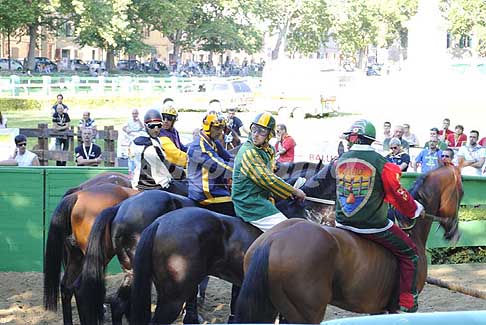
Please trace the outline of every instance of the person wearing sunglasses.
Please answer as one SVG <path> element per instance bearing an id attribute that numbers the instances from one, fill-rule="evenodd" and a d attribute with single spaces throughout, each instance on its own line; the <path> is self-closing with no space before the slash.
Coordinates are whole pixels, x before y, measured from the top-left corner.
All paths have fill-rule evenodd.
<path id="1" fill-rule="evenodd" d="M 155 189 L 164 190 L 169 192 L 186 196 L 187 194 L 187 183 L 180 180 L 174 180 L 168 169 L 166 156 L 161 146 L 159 139 L 160 130 L 162 129 L 162 117 L 159 111 L 154 109 L 149 109 L 144 116 L 145 133 L 134 139 L 132 148 L 134 156 L 135 166 L 132 181 L 132 186 L 137 189 L 142 190 L 150 190 Z"/>
<path id="2" fill-rule="evenodd" d="M 246 141 L 239 150 L 235 158 L 235 167 L 233 173 L 232 191 L 231 195 L 237 216 L 257 227 L 264 232 L 281 222 L 287 220 L 284 214 L 275 207 L 275 198 L 284 199 L 293 197 L 301 201 L 305 199 L 306 195 L 302 190 L 295 188 L 274 174 L 275 156 L 275 149 L 269 144 L 269 140 L 276 135 L 276 121 L 268 111 L 257 115 L 250 126 L 250 135 Z"/>
<path id="3" fill-rule="evenodd" d="M 439 167 L 443 165 L 441 158 L 443 151 L 439 149 L 439 142 L 438 138 L 434 138 L 436 139 L 431 139 L 428 143 L 428 147 L 425 147 L 418 155 L 415 159 L 413 166 L 414 171 L 418 171 L 417 170 L 419 166 L 421 169 L 421 173 L 426 173 Z"/>
<path id="4" fill-rule="evenodd" d="M 401 312 L 416 312 L 418 307 L 418 296 L 416 284 L 418 257 L 416 247 L 407 234 L 387 218 L 390 203 L 401 213 L 411 219 L 417 218 L 423 214 L 424 209 L 400 183 L 401 170 L 397 165 L 388 161 L 371 146 L 376 139 L 376 130 L 373 124 L 366 120 L 358 120 L 352 124 L 349 130 L 345 133 L 347 140 L 351 143 L 350 150 L 342 154 L 337 163 L 336 170 L 336 227 L 348 230 L 374 242 L 384 247 L 397 257 L 400 277 L 398 302 Z M 393 147 L 394 141 L 390 140 L 390 146 Z"/>
<path id="5" fill-rule="evenodd" d="M 445 165 L 454 165 L 453 161 L 454 157 L 454 153 L 453 149 L 448 148 L 448 149 L 442 151 L 441 158 L 442 164 Z"/>
<path id="6" fill-rule="evenodd" d="M 230 195 L 230 182 L 233 170 L 233 156 L 225 149 L 220 141 L 223 131 L 226 126 L 225 118 L 221 115 L 215 112 L 210 112 L 203 118 L 202 127 L 195 139 L 189 146 L 187 154 L 188 155 L 187 178 L 189 186 L 189 190 L 188 197 L 197 202 L 203 207 L 210 210 L 227 215 L 235 216 L 234 208 Z"/>
<path id="7" fill-rule="evenodd" d="M 176 109 L 170 105 L 166 104 L 166 105 L 162 110 L 162 128 L 160 131 L 159 138 L 163 149 L 166 155 L 167 160 L 171 163 L 181 168 L 185 168 L 187 164 L 187 147 L 181 143 L 180 137 L 178 132 L 175 128 L 174 125 L 178 118 L 178 113 Z"/>
<path id="8" fill-rule="evenodd" d="M 408 167 L 410 163 L 410 156 L 406 152 L 402 150 L 401 143 L 400 139 L 394 137 L 393 139 L 392 137 L 389 143 L 390 147 L 390 153 L 387 154 L 386 159 L 390 162 L 395 164 L 399 166 L 402 172 L 407 171 Z"/>
<path id="9" fill-rule="evenodd" d="M 17 166 L 21 167 L 36 166 L 40 165 L 38 158 L 36 154 L 26 149 L 27 145 L 27 139 L 25 135 L 19 133 L 14 139 L 16 147 L 13 154 L 11 155 L 9 159 L 0 162 L 0 165 L 9 166 Z"/>

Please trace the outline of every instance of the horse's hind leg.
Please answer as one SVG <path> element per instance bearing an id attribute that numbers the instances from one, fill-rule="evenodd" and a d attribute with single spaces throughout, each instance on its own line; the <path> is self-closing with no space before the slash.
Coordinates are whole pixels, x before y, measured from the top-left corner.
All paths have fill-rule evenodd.
<path id="1" fill-rule="evenodd" d="M 115 325 L 122 325 L 122 318 L 124 314 L 130 320 L 129 307 L 129 302 L 131 289 L 131 285 L 133 281 L 133 271 L 123 269 L 124 277 L 122 282 L 120 286 L 112 300 L 110 306 L 111 306 L 112 324 Z"/>
<path id="2" fill-rule="evenodd" d="M 198 301 L 202 306 L 203 302 L 204 304 L 206 291 L 209 281 L 209 276 L 206 276 L 201 282 L 198 287 Z"/>
<path id="3" fill-rule="evenodd" d="M 72 306 L 71 302 L 74 291 L 74 283 L 78 277 L 81 271 L 83 255 L 81 251 L 77 248 L 72 246 L 67 248 L 68 255 L 66 261 L 66 265 L 64 274 L 62 278 L 61 285 L 61 296 L 63 317 L 63 321 L 65 325 L 69 325 L 73 324 L 72 319 Z"/>
<path id="4" fill-rule="evenodd" d="M 230 314 L 227 323 L 229 324 L 234 323 L 236 311 L 236 304 L 237 300 L 241 287 L 234 284 L 232 286 L 231 295 L 230 310 Z"/>
<path id="5" fill-rule="evenodd" d="M 172 324 L 176 320 L 182 309 L 183 301 L 176 301 L 172 300 L 171 302 L 165 302 L 161 300 L 159 295 L 157 302 L 157 306 L 154 315 L 152 319 L 151 324 Z"/>
<path id="6" fill-rule="evenodd" d="M 185 314 L 183 319 L 183 323 L 186 324 L 196 324 L 200 323 L 198 312 L 197 301 L 197 289 L 196 289 L 189 299 L 186 301 L 185 310 Z"/>

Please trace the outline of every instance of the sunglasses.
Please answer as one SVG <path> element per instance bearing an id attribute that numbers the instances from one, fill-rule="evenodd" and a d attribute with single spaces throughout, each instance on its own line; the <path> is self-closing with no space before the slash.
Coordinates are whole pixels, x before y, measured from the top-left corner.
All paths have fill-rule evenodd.
<path id="1" fill-rule="evenodd" d="M 251 128 L 251 132 L 254 134 L 257 134 L 261 136 L 268 136 L 268 135 L 270 131 L 268 129 L 255 125 L 254 124 Z"/>
<path id="2" fill-rule="evenodd" d="M 157 128 L 161 128 L 162 126 L 162 124 L 160 123 L 155 123 L 153 124 L 147 124 L 147 126 L 149 129 L 153 129 L 157 127 Z"/>
<path id="3" fill-rule="evenodd" d="M 176 117 L 175 116 L 162 114 L 162 119 L 166 121 L 175 121 Z"/>
<path id="4" fill-rule="evenodd" d="M 26 143 L 21 143 L 17 144 L 17 147 L 22 147 L 26 146 Z"/>
<path id="5" fill-rule="evenodd" d="M 442 158 L 450 158 L 450 156 L 448 155 L 441 155 Z"/>
<path id="6" fill-rule="evenodd" d="M 394 146 L 392 147 L 389 148 L 391 149 L 398 149 L 400 147 Z"/>

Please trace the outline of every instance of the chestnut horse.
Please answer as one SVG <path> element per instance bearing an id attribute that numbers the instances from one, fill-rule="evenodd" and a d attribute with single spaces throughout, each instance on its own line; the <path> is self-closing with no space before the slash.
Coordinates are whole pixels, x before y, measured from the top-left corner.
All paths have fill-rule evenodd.
<path id="1" fill-rule="evenodd" d="M 327 305 L 331 304 L 353 312 L 374 314 L 386 311 L 395 312 L 398 308 L 398 295 L 399 271 L 396 258 L 385 248 L 354 233 L 338 228 L 322 227 L 304 220 L 293 220 L 284 221 L 257 239 L 247 252 L 245 258 L 245 279 L 238 299 L 236 321 L 244 323 L 273 323 L 278 312 L 290 323 L 319 323 L 323 320 Z M 451 166 L 445 166 L 432 171 L 418 179 L 411 190 L 411 194 L 424 205 L 428 218 L 419 218 L 410 232 L 410 237 L 416 245 L 419 253 L 417 287 L 419 292 L 423 289 L 427 273 L 427 264 L 425 252 L 426 242 L 433 219 L 438 220 L 445 231 L 444 239 L 457 241 L 459 237 L 458 224 L 458 211 L 463 192 L 460 172 L 458 168 Z"/>
<path id="2" fill-rule="evenodd" d="M 131 324 L 147 324 L 150 320 L 151 279 L 154 283 L 158 294 L 157 306 L 152 322 L 159 324 L 170 324 L 178 317 L 184 302 L 196 296 L 198 284 L 209 274 L 228 281 L 237 286 L 241 285 L 243 278 L 243 257 L 250 244 L 262 233 L 259 229 L 237 217 L 231 217 L 200 208 L 184 208 L 167 213 L 145 229 L 140 238 L 133 263 L 134 277 L 131 293 Z M 310 196 L 334 200 L 336 193 L 336 182 L 331 172 L 331 168 L 327 167 L 308 180 L 302 189 Z M 306 201 L 304 205 L 294 205 L 287 201 L 281 201 L 280 209 L 285 210 L 287 216 L 306 217 L 302 210 L 312 209 L 319 210 L 322 205 Z"/>
<path id="3" fill-rule="evenodd" d="M 71 299 L 73 295 L 73 283 L 81 271 L 82 260 L 87 248 L 89 234 L 94 221 L 98 214 L 105 209 L 113 206 L 139 192 L 130 188 L 110 183 L 103 183 L 103 177 L 99 176 L 96 181 L 88 181 L 88 186 L 82 184 L 76 190 L 68 190 L 68 194 L 64 196 L 53 213 L 50 224 L 47 238 L 44 262 L 44 305 L 47 310 L 56 311 L 60 284 L 63 315 L 64 324 L 72 324 Z M 61 263 L 64 267 L 64 274 L 60 283 Z M 104 181 L 109 181 L 117 178 L 107 177 Z"/>

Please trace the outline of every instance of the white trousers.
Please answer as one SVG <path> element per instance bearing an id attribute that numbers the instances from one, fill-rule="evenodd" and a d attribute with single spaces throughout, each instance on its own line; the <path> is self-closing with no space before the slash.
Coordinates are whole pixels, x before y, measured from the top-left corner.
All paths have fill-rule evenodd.
<path id="1" fill-rule="evenodd" d="M 270 229 L 274 226 L 283 221 L 288 220 L 288 218 L 282 213 L 280 212 L 275 214 L 258 220 L 252 221 L 249 222 L 264 232 L 268 231 Z"/>

